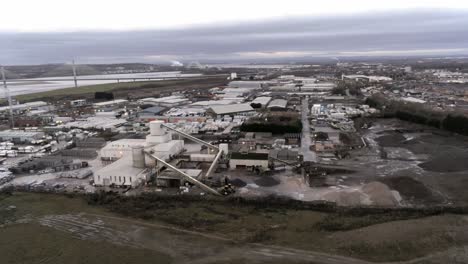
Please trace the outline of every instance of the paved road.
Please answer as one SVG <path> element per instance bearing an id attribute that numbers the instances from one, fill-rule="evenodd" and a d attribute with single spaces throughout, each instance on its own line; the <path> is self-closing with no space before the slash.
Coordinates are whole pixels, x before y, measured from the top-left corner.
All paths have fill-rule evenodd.
<path id="1" fill-rule="evenodd" d="M 309 111 L 309 106 L 308 99 L 303 99 L 302 101 L 302 105 L 301 116 L 303 128 L 302 130 L 301 147 L 301 152 L 303 155 L 304 161 L 313 162 L 317 163 L 318 162 L 318 158 L 316 152 L 310 150 L 311 140 L 310 132 Z"/>

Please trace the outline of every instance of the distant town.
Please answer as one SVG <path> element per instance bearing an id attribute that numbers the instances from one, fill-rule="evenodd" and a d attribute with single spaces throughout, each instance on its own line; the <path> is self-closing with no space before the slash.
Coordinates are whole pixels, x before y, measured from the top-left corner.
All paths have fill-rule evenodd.
<path id="1" fill-rule="evenodd" d="M 184 66 L 180 63 L 170 66 L 137 65 L 99 66 L 103 70 L 98 74 L 111 74 L 153 72 L 157 69 L 177 71 L 173 79 L 120 81 L 118 75 L 110 83 L 81 86 L 82 70 L 97 67 L 78 65 L 58 66 L 52 72 L 69 71 L 70 81 L 77 80 L 77 87 L 29 93 L 11 97 L 7 94 L 1 108 L 3 129 L 0 133 L 0 149 L 1 163 L 0 188 L 54 192 L 74 192 L 91 193 L 111 190 L 124 194 L 151 192 L 185 195 L 231 195 L 245 197 L 283 196 L 302 201 L 325 201 L 345 205 L 374 205 L 395 207 L 412 204 L 424 204 L 444 189 L 417 200 L 401 186 L 401 180 L 424 181 L 418 177 L 422 172 L 435 175 L 439 172 L 455 173 L 466 170 L 466 141 L 459 139 L 459 150 L 438 146 L 448 132 L 467 135 L 468 93 L 466 60 L 446 59 L 438 61 L 421 59 L 410 63 L 390 62 L 345 62 L 317 64 L 275 65 L 203 65 L 197 62 Z M 40 66 L 6 67 L 6 91 L 15 90 L 15 85 L 8 86 L 8 76 L 31 76 L 23 80 L 14 78 L 14 82 L 26 83 L 42 76 L 30 73 L 43 71 Z M 460 154 L 446 163 L 445 152 Z M 442 196 L 437 198 L 440 203 L 455 202 Z M 196 73 L 187 78 L 179 74 Z M 379 175 L 389 176 L 383 182 Z M 45 80 L 43 86 L 55 81 Z"/>

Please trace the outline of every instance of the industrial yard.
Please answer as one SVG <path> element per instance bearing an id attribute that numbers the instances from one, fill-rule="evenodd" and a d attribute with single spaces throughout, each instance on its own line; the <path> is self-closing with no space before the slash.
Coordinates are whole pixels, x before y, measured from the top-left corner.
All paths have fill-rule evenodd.
<path id="1" fill-rule="evenodd" d="M 58 89 L 53 100 L 21 102 L 15 101 L 0 108 L 4 123 L 0 136 L 0 237 L 22 236 L 31 243 L 18 242 L 13 248 L 33 247 L 39 250 L 23 256 L 11 254 L 5 240 L 0 249 L 10 263 L 24 263 L 36 258 L 55 263 L 68 262 L 82 250 L 89 252 L 90 258 L 77 263 L 96 263 L 116 261 L 131 263 L 157 259 L 159 263 L 185 263 L 196 256 L 198 263 L 274 263 L 358 263 L 404 261 L 415 263 L 437 263 L 440 258 L 451 258 L 464 248 L 468 197 L 465 191 L 468 151 L 468 138 L 446 126 L 452 117 L 430 112 L 429 118 L 418 118 L 406 113 L 421 103 L 408 97 L 406 93 L 388 95 L 388 89 L 400 83 L 400 76 L 420 78 L 422 71 L 413 72 L 402 66 L 358 63 L 354 65 L 314 66 L 244 69 L 237 73 L 230 70 L 203 81 L 203 77 L 164 81 L 119 83 L 64 97 Z M 57 254 L 53 249 L 56 241 L 72 246 Z M 42 246 L 27 233 L 37 233 L 41 240 L 49 241 Z M 171 237 L 171 246 L 162 243 L 159 237 Z M 401 109 L 391 115 L 391 109 L 401 105 Z M 112 255 L 113 247 L 119 248 L 119 255 Z M 412 98 L 421 94 L 408 92 Z M 127 94 L 133 88 L 140 92 Z"/>
<path id="2" fill-rule="evenodd" d="M 446 131 L 392 119 L 381 119 L 382 109 L 370 106 L 366 100 L 395 81 L 388 76 L 349 74 L 338 77 L 330 72 L 331 68 L 313 69 L 304 66 L 302 70 L 311 72 L 310 76 L 285 74 L 268 77 L 272 69 L 266 69 L 253 75 L 230 73 L 224 85 L 212 87 L 188 88 L 183 78 L 172 83 L 142 84 L 153 96 L 145 98 L 143 93 L 120 99 L 119 92 L 97 92 L 94 99 L 59 99 L 55 102 L 38 101 L 6 106 L 0 109 L 16 128 L 0 131 L 0 156 L 4 156 L 1 188 L 25 190 L 90 193 L 108 191 L 131 195 L 150 193 L 193 195 L 223 195 L 256 198 L 271 195 L 282 196 L 301 201 L 325 201 L 347 206 L 376 206 L 397 207 L 404 206 L 465 204 L 464 195 L 458 195 L 459 179 L 467 169 L 464 160 L 466 140 L 462 135 L 454 137 Z M 338 65 L 338 69 L 343 68 L 369 69 L 373 67 L 390 72 L 400 71 L 417 76 L 421 73 L 388 65 L 358 65 Z M 350 94 L 349 88 L 340 96 L 342 86 L 352 87 L 361 86 L 359 94 Z M 167 91 L 173 85 L 181 85 L 176 91 Z M 407 188 L 409 183 L 416 188 Z M 447 158 L 451 153 L 455 158 Z"/>
<path id="3" fill-rule="evenodd" d="M 0 264 L 355 264 L 468 264 L 468 33 L 468 1 L 339 0 L 274 2 L 242 0 L 227 2 L 210 0 L 196 1 L 65 1 L 2 1 L 0 40 Z"/>

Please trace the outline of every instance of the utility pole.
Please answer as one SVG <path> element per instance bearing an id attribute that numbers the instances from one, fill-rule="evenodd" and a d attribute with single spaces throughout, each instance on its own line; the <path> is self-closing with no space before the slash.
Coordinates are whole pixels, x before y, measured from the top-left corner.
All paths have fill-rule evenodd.
<path id="1" fill-rule="evenodd" d="M 12 106 L 12 102 L 8 86 L 7 85 L 5 71 L 3 65 L 1 68 L 1 72 L 3 81 L 3 85 L 5 90 L 5 95 L 8 101 L 9 106 L 9 110 L 10 118 L 11 128 L 14 128 L 14 120 Z"/>
<path id="2" fill-rule="evenodd" d="M 74 82 L 75 88 L 78 88 L 77 82 L 76 69 L 75 62 L 73 59 L 72 64 L 73 74 L 74 78 Z"/>

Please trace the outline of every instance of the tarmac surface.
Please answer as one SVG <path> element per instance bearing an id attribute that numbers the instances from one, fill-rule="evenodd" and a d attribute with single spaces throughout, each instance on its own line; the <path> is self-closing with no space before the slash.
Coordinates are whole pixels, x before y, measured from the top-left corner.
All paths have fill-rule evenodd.
<path id="1" fill-rule="evenodd" d="M 318 158 L 316 153 L 310 149 L 311 143 L 310 123 L 309 118 L 309 106 L 308 99 L 304 99 L 303 98 L 301 107 L 302 107 L 301 113 L 302 127 L 301 148 L 301 152 L 303 156 L 303 160 L 306 162 L 313 162 L 317 163 L 318 162 Z"/>

